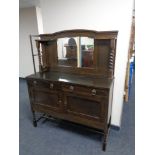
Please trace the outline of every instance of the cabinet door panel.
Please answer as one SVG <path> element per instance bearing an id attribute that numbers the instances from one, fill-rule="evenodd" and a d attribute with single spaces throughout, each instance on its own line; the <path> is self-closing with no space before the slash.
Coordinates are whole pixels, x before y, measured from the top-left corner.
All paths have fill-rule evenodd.
<path id="1" fill-rule="evenodd" d="M 102 116 L 102 109 L 103 107 L 101 99 L 97 98 L 93 97 L 95 98 L 89 98 L 85 96 L 79 96 L 71 94 L 66 93 L 65 96 L 65 102 L 66 108 L 65 108 L 68 113 L 85 118 L 99 120 L 101 120 Z"/>
<path id="2" fill-rule="evenodd" d="M 34 90 L 33 93 L 33 104 L 37 104 L 51 108 L 56 109 L 60 108 L 59 107 L 59 98 L 58 93 L 44 92 L 45 91 Z"/>

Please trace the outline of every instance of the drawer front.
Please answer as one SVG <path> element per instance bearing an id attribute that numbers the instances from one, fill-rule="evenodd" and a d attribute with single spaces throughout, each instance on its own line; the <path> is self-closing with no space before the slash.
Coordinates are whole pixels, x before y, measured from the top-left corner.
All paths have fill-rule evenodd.
<path id="1" fill-rule="evenodd" d="M 100 89 L 92 87 L 80 86 L 67 84 L 63 84 L 65 85 L 62 85 L 62 90 L 65 92 L 70 92 L 74 93 L 79 94 L 90 96 L 108 96 L 108 91 L 104 89 Z"/>
<path id="2" fill-rule="evenodd" d="M 33 86 L 33 89 L 51 91 L 56 91 L 60 89 L 60 85 L 56 82 L 43 81 L 39 80 L 29 80 L 28 83 L 32 88 Z"/>

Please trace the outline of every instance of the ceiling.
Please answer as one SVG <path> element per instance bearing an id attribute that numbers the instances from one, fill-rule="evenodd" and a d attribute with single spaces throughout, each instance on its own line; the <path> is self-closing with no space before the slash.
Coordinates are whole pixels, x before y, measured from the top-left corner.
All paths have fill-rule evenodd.
<path id="1" fill-rule="evenodd" d="M 23 8 L 36 6 L 40 6 L 40 0 L 19 0 L 19 8 Z"/>

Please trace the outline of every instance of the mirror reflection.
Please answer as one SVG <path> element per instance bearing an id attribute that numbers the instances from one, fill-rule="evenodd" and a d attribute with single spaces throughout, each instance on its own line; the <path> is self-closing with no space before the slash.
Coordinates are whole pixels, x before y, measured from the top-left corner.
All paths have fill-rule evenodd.
<path id="1" fill-rule="evenodd" d="M 94 39 L 86 37 L 81 37 L 81 62 L 82 60 L 80 68 L 81 67 L 88 67 L 92 68 L 93 66 L 93 60 L 94 46 Z"/>
<path id="2" fill-rule="evenodd" d="M 58 50 L 57 48 L 58 54 L 58 65 L 65 66 L 71 66 L 76 67 L 77 65 L 77 46 L 76 42 L 77 38 L 61 38 L 57 40 L 57 44 Z"/>
<path id="3" fill-rule="evenodd" d="M 93 62 L 94 44 L 94 40 L 93 38 L 83 37 L 73 37 L 69 38 L 61 38 L 57 40 L 58 61 L 58 65 L 60 66 L 64 66 L 81 67 L 88 67 L 92 68 L 93 66 Z"/>

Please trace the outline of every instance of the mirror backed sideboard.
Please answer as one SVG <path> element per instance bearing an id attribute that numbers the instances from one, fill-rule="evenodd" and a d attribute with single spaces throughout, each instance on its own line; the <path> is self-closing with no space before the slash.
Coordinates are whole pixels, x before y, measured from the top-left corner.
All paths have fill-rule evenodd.
<path id="1" fill-rule="evenodd" d="M 103 150 L 106 149 L 107 138 L 110 127 L 113 95 L 114 75 L 116 48 L 117 37 L 118 31 L 103 31 L 81 30 L 70 30 L 62 31 L 51 34 L 40 34 L 35 41 L 38 54 L 39 72 L 35 72 L 35 73 L 26 77 L 28 88 L 31 108 L 33 116 L 33 124 L 36 128 L 38 119 L 36 117 L 36 113 L 42 113 L 44 117 L 52 117 L 73 122 L 79 124 L 101 131 L 103 134 Z"/>

